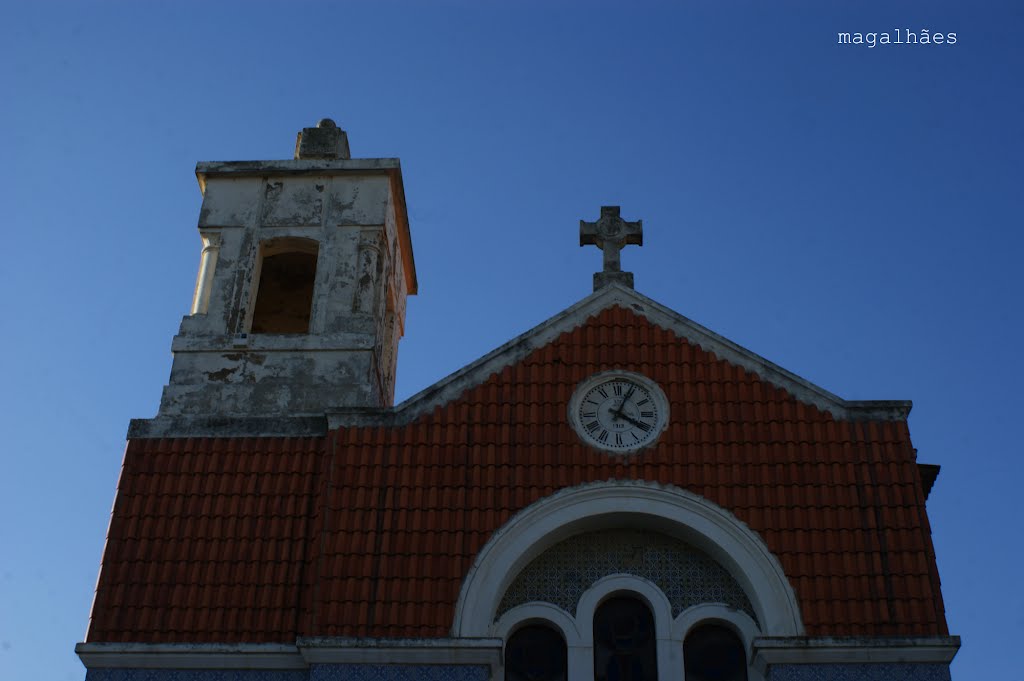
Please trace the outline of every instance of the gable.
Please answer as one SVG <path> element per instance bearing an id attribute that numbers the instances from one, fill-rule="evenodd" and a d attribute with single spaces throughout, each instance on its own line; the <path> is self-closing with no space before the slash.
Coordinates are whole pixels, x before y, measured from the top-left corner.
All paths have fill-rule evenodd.
<path id="1" fill-rule="evenodd" d="M 563 335 L 584 327 L 596 328 L 590 322 L 607 310 L 618 308 L 625 314 L 616 318 L 614 324 L 622 329 L 613 340 L 606 332 L 594 331 L 590 335 L 576 341 L 579 349 L 587 342 L 624 344 L 629 353 L 615 355 L 617 361 L 622 362 L 670 365 L 677 355 L 672 346 L 681 340 L 684 346 L 694 347 L 727 364 L 756 376 L 764 383 L 787 393 L 805 404 L 833 414 L 839 420 L 901 420 L 909 414 L 912 402 L 904 400 L 849 401 L 813 384 L 743 347 L 627 287 L 615 284 L 605 287 L 442 380 L 414 395 L 390 410 L 338 410 L 329 414 L 330 428 L 346 425 L 397 424 L 407 423 L 457 398 L 465 391 L 484 382 L 493 374 L 501 372 Z M 670 336 L 657 336 L 651 328 L 669 332 Z"/>

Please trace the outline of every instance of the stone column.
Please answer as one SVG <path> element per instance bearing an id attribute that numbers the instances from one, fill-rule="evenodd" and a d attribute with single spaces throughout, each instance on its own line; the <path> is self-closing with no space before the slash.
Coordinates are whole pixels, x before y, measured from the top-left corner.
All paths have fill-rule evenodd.
<path id="1" fill-rule="evenodd" d="M 222 239 L 221 233 L 200 233 L 203 240 L 203 247 L 198 275 L 190 315 L 206 314 L 208 310 L 213 281 Z"/>

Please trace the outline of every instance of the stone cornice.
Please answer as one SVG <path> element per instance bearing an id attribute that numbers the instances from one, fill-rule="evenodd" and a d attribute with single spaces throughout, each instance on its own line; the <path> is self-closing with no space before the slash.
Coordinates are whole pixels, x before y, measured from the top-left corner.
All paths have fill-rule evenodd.
<path id="1" fill-rule="evenodd" d="M 212 644 L 78 643 L 75 650 L 86 668 L 191 669 L 235 669 L 302 670 L 313 664 L 435 664 L 499 666 L 503 644 L 502 639 L 367 639 L 345 638 L 298 638 L 295 645 L 281 644 Z"/>
<path id="2" fill-rule="evenodd" d="M 297 643 L 304 659 L 311 664 L 472 664 L 496 667 L 500 664 L 503 640 L 494 638 L 399 639 L 306 638 L 299 638 Z"/>
<path id="3" fill-rule="evenodd" d="M 363 174 L 372 173 L 388 173 L 392 171 L 400 171 L 400 160 L 396 158 L 362 158 L 358 159 L 315 159 L 230 161 L 222 162 L 214 161 L 197 163 L 195 172 L 201 188 L 205 192 L 207 178 L 221 176 L 306 175 L 310 174 L 337 175 L 353 173 Z"/>
<path id="4" fill-rule="evenodd" d="M 100 668 L 125 668 L 228 669 L 255 669 L 296 670 L 307 669 L 308 665 L 295 645 L 279 644 L 192 644 L 186 643 L 168 644 L 122 643 L 77 643 L 75 651 L 87 669 Z"/>
<path id="5" fill-rule="evenodd" d="M 177 416 L 173 417 L 158 417 L 151 419 L 131 419 L 126 439 L 182 438 L 187 437 L 324 437 L 327 432 L 327 420 L 322 416 L 266 417 L 234 417 Z"/>
<path id="6" fill-rule="evenodd" d="M 767 666 L 785 664 L 920 663 L 935 663 L 948 664 L 956 654 L 960 646 L 960 638 L 956 636 L 941 637 L 856 637 L 846 638 L 760 637 L 753 640 L 754 664 L 763 671 Z"/>

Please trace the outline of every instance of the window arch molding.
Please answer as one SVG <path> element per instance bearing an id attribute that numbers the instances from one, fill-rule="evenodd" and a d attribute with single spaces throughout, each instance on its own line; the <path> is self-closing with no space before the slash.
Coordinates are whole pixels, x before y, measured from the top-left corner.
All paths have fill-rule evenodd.
<path id="1" fill-rule="evenodd" d="M 730 629 L 743 641 L 749 653 L 754 639 L 762 634 L 756 623 L 745 613 L 722 604 L 700 604 L 688 608 L 678 615 L 673 622 L 670 635 L 675 640 L 683 641 L 690 632 L 698 626 L 708 624 L 718 624 Z M 748 665 L 752 662 L 748 656 Z"/>
<path id="2" fill-rule="evenodd" d="M 801 636 L 804 632 L 798 601 L 780 564 L 759 536 L 732 514 L 703 497 L 678 488 L 645 481 L 604 481 L 565 489 L 535 502 L 518 513 L 494 533 L 477 555 L 462 583 L 451 633 L 457 637 L 485 637 L 493 635 L 495 615 L 502 596 L 518 573 L 532 560 L 557 542 L 579 533 L 611 527 L 643 527 L 675 536 L 706 552 L 733 575 L 748 595 L 765 636 Z"/>
<path id="3" fill-rule="evenodd" d="M 608 575 L 594 583 L 581 597 L 575 616 L 552 604 L 532 602 L 510 609 L 491 628 L 489 635 L 506 642 L 519 628 L 533 624 L 542 624 L 551 627 L 562 634 L 567 646 L 567 661 L 571 679 L 594 679 L 593 634 L 593 620 L 598 608 L 609 599 L 620 596 L 637 598 L 649 608 L 654 619 L 659 678 L 684 679 L 683 644 L 687 635 L 699 625 L 714 624 L 725 626 L 738 636 L 747 652 L 748 681 L 763 681 L 763 675 L 753 666 L 751 654 L 753 640 L 762 634 L 756 623 L 746 614 L 723 604 L 702 604 L 688 608 L 673 619 L 669 599 L 654 583 L 633 574 Z M 504 678 L 504 670 L 500 669 L 495 678 Z"/>
<path id="4" fill-rule="evenodd" d="M 576 625 L 576 620 L 568 613 L 553 604 L 534 602 L 521 605 L 511 609 L 494 624 L 492 636 L 501 638 L 505 640 L 519 628 L 532 624 L 545 624 L 553 627 L 561 633 L 569 647 L 582 645 L 582 637 Z"/>
<path id="5" fill-rule="evenodd" d="M 583 646 L 581 633 L 578 628 L 574 617 L 562 609 L 550 603 L 531 602 L 510 609 L 492 627 L 491 636 L 502 640 L 504 646 L 518 629 L 533 624 L 541 624 L 549 626 L 560 632 L 566 642 L 568 670 L 575 670 L 580 668 L 581 663 L 585 663 L 581 656 L 588 656 L 592 653 L 589 648 Z M 493 678 L 505 679 L 504 661 Z"/>
<path id="6" fill-rule="evenodd" d="M 645 603 L 651 612 L 655 626 L 657 665 L 661 676 L 682 665 L 681 644 L 671 640 L 672 621 L 671 606 L 668 598 L 655 584 L 641 577 L 623 574 L 607 576 L 599 580 L 583 594 L 577 608 L 577 626 L 583 634 L 583 644 L 586 650 L 585 661 L 582 654 L 579 659 L 580 678 L 594 679 L 593 635 L 595 614 L 598 608 L 609 599 L 620 596 L 633 597 Z"/>
<path id="7" fill-rule="evenodd" d="M 637 598 L 645 603 L 654 617 L 656 635 L 659 641 L 670 637 L 672 619 L 670 602 L 663 592 L 653 583 L 646 579 L 634 575 L 622 574 L 607 576 L 597 581 L 582 595 L 577 610 L 576 623 L 581 633 L 582 645 L 593 646 L 593 626 L 586 626 L 592 622 L 598 607 L 611 598 L 618 596 L 627 596 Z"/>

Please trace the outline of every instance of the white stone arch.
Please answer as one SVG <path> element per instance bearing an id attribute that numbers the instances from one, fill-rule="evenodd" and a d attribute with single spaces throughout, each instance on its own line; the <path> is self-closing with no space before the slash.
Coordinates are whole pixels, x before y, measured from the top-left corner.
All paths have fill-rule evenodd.
<path id="1" fill-rule="evenodd" d="M 647 605 L 651 611 L 655 623 L 656 635 L 658 639 L 669 638 L 672 619 L 670 602 L 663 592 L 653 583 L 646 579 L 634 575 L 623 574 L 606 576 L 600 579 L 582 594 L 577 608 L 576 621 L 583 643 L 588 646 L 593 646 L 593 618 L 596 611 L 602 603 L 612 597 L 622 595 L 637 597 Z"/>
<path id="2" fill-rule="evenodd" d="M 492 679 L 505 679 L 504 663 L 505 659 L 504 648 L 512 634 L 521 627 L 533 624 L 542 624 L 550 626 L 561 633 L 566 644 L 568 669 L 576 669 L 591 649 L 583 643 L 581 633 L 573 616 L 555 605 L 548 603 L 533 602 L 520 605 L 510 609 L 493 626 L 493 636 L 502 640 L 502 648 L 501 665 L 494 672 Z"/>
<path id="3" fill-rule="evenodd" d="M 568 646 L 581 645 L 581 634 L 577 628 L 575 619 L 571 615 L 555 605 L 549 603 L 531 602 L 513 608 L 504 614 L 494 625 L 494 637 L 499 637 L 506 641 L 515 630 L 523 626 L 540 623 L 549 625 L 561 633 Z"/>
<path id="4" fill-rule="evenodd" d="M 598 580 L 582 595 L 577 608 L 576 622 L 583 639 L 586 653 L 576 658 L 579 679 L 594 679 L 593 634 L 593 622 L 596 611 L 603 602 L 614 596 L 629 596 L 638 598 L 649 607 L 655 624 L 656 654 L 659 676 L 666 676 L 666 670 L 681 669 L 681 643 L 671 639 L 672 622 L 672 609 L 668 597 L 653 583 L 641 577 L 623 574 L 607 576 Z"/>
<path id="5" fill-rule="evenodd" d="M 741 639 L 746 655 L 748 681 L 763 681 L 763 676 L 753 662 L 753 640 L 763 634 L 755 621 L 744 612 L 720 603 L 710 603 L 691 606 L 679 614 L 671 624 L 671 638 L 681 656 L 684 642 L 689 632 L 699 625 L 712 624 L 722 625 L 731 630 Z M 683 669 L 683 661 L 681 658 L 678 668 Z"/>
<path id="6" fill-rule="evenodd" d="M 494 533 L 478 554 L 462 583 L 451 634 L 457 637 L 485 637 L 494 635 L 494 621 L 499 603 L 512 581 L 526 565 L 548 548 L 569 537 L 585 532 L 614 527 L 630 527 L 658 531 L 678 538 L 705 552 L 725 568 L 747 593 L 763 634 L 771 636 L 801 636 L 804 631 L 798 602 L 781 566 L 760 537 L 732 514 L 703 497 L 678 488 L 645 481 L 605 481 L 564 489 L 525 508 Z"/>
<path id="7" fill-rule="evenodd" d="M 724 604 L 710 603 L 689 607 L 678 615 L 672 623 L 671 637 L 682 642 L 693 628 L 699 625 L 708 624 L 722 624 L 738 635 L 749 651 L 754 639 L 762 634 L 756 622 L 743 612 Z"/>

